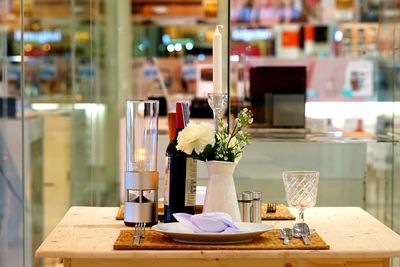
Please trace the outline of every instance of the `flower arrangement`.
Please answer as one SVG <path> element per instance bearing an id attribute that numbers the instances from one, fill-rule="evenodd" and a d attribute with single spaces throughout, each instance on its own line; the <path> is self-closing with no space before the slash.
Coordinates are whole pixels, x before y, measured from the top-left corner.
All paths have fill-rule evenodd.
<path id="1" fill-rule="evenodd" d="M 240 159 L 245 146 L 250 143 L 250 134 L 244 131 L 242 131 L 253 122 L 253 115 L 251 111 L 246 108 L 240 111 L 230 134 L 228 131 L 228 127 L 224 125 L 223 119 L 218 119 L 218 130 L 216 131 L 213 124 L 203 122 L 199 123 L 191 122 L 179 133 L 177 141 L 177 149 L 180 150 L 196 159 L 207 161 L 215 160 L 219 161 L 238 162 Z"/>

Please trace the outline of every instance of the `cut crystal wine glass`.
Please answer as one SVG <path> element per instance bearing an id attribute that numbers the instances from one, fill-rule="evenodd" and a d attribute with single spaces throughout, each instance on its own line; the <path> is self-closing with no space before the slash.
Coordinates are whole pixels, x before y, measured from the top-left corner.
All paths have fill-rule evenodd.
<path id="1" fill-rule="evenodd" d="M 304 224 L 304 213 L 305 209 L 311 207 L 315 206 L 317 197 L 318 186 L 319 180 L 319 171 L 285 171 L 282 176 L 283 176 L 284 185 L 286 193 L 286 197 L 288 206 L 297 208 L 299 212 L 299 221 Z"/>

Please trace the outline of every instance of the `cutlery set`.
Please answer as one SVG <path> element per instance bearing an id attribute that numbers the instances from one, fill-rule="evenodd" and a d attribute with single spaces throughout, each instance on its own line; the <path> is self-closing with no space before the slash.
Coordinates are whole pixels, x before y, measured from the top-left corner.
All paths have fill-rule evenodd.
<path id="1" fill-rule="evenodd" d="M 134 244 L 139 246 L 141 238 L 144 238 L 146 233 L 146 223 L 142 222 L 138 222 L 140 223 L 136 223 L 134 227 Z"/>
<path id="2" fill-rule="evenodd" d="M 302 238 L 304 243 L 306 246 L 311 245 L 311 243 L 309 239 L 310 234 L 310 230 L 308 225 L 305 223 L 296 223 L 293 228 L 294 229 L 288 228 L 284 228 L 280 230 L 280 238 L 283 239 L 284 246 L 289 244 L 289 240 L 293 237 L 298 238 Z"/>
<path id="3" fill-rule="evenodd" d="M 277 204 L 275 203 L 267 203 L 267 213 L 274 213 L 276 212 L 276 208 Z"/>

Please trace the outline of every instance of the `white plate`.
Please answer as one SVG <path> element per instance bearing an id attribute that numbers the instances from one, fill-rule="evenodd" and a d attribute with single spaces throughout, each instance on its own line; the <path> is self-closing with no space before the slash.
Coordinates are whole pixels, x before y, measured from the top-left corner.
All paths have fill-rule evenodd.
<path id="1" fill-rule="evenodd" d="M 158 224 L 153 226 L 152 229 L 156 231 L 164 234 L 178 242 L 188 243 L 207 244 L 222 244 L 237 243 L 246 242 L 250 241 L 266 231 L 273 229 L 272 225 L 257 223 L 234 223 L 245 232 L 233 233 L 195 233 L 181 224 L 177 222 L 175 223 L 164 223 Z"/>

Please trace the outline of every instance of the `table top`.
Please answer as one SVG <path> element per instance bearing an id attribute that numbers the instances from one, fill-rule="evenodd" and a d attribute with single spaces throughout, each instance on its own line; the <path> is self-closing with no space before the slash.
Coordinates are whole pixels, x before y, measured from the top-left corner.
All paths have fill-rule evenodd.
<path id="1" fill-rule="evenodd" d="M 320 258 L 386 258 L 394 256 L 400 256 L 400 236 L 359 207 L 318 207 L 307 209 L 304 218 L 311 228 L 316 230 L 326 243 L 330 245 L 330 250 L 239 250 L 232 251 L 228 250 L 146 250 L 115 251 L 113 245 L 121 229 L 130 229 L 125 226 L 123 221 L 117 221 L 115 218 L 118 208 L 102 207 L 71 207 L 64 217 L 36 251 L 36 257 L 61 258 L 112 259 L 147 258 L 162 259 L 185 258 L 251 258 L 255 259 L 270 258 Z M 286 226 L 293 227 L 293 221 L 267 221 L 263 223 L 273 224 L 275 228 L 281 228 Z M 295 209 L 290 211 L 295 214 Z"/>

